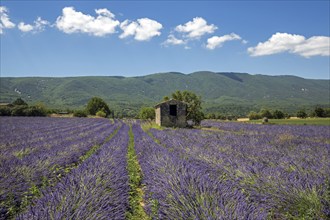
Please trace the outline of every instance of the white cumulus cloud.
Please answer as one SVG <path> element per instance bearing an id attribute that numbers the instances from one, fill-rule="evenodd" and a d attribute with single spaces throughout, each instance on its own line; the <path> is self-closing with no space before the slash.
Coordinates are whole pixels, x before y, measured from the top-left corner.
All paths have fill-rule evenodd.
<path id="1" fill-rule="evenodd" d="M 314 36 L 310 38 L 306 39 L 303 35 L 299 35 L 284 33 L 277 33 L 273 35 L 267 41 L 258 43 L 258 46 L 248 48 L 248 53 L 252 56 L 262 56 L 280 53 L 287 52 L 299 55 L 308 58 L 312 56 L 330 56 L 330 37 L 324 36 Z"/>
<path id="2" fill-rule="evenodd" d="M 183 33 L 186 38 L 188 38 L 197 39 L 206 34 L 210 34 L 214 32 L 217 28 L 214 24 L 208 25 L 206 20 L 200 17 L 196 17 L 191 21 L 190 21 L 183 25 L 178 25 L 174 30 L 180 33 Z"/>
<path id="3" fill-rule="evenodd" d="M 206 48 L 212 50 L 218 47 L 222 47 L 222 46 L 226 41 L 241 40 L 242 38 L 238 35 L 234 33 L 230 33 L 232 34 L 221 36 L 214 36 L 208 39 L 207 42 Z"/>
<path id="4" fill-rule="evenodd" d="M 96 36 L 104 36 L 110 34 L 116 33 L 116 27 L 121 23 L 117 20 L 115 20 L 115 15 L 111 13 L 108 9 L 96 9 L 95 12 L 97 15 L 97 17 L 92 17 L 94 16 L 84 14 L 81 12 L 76 11 L 73 7 L 65 7 L 62 11 L 62 15 L 57 18 L 56 23 L 56 27 L 60 30 L 64 32 L 69 34 L 74 33 L 85 33 Z"/>
<path id="5" fill-rule="evenodd" d="M 49 23 L 49 22 L 45 20 L 42 20 L 39 16 L 35 22 L 34 20 L 34 25 L 28 24 L 23 23 L 25 22 L 20 22 L 18 25 L 18 29 L 22 31 L 23 32 L 31 32 L 36 33 L 44 31 L 45 27 L 50 24 Z"/>
<path id="6" fill-rule="evenodd" d="M 314 36 L 304 41 L 304 43 L 302 44 L 297 45 L 292 52 L 298 54 L 307 58 L 313 56 L 330 56 L 330 37 L 322 36 Z"/>
<path id="7" fill-rule="evenodd" d="M 139 18 L 141 19 L 137 19 L 137 21 L 132 21 L 126 20 L 120 24 L 120 28 L 121 28 L 123 32 L 123 33 L 118 37 L 122 39 L 125 38 L 129 36 L 134 36 L 134 39 L 140 41 L 145 41 L 149 40 L 154 37 L 157 36 L 161 35 L 161 34 L 160 30 L 164 27 L 160 23 L 154 20 L 152 20 L 148 18 Z"/>
<path id="8" fill-rule="evenodd" d="M 12 22 L 11 22 L 9 17 L 8 14 L 8 9 L 6 7 L 2 6 L 0 6 L 0 34 L 3 34 L 3 29 L 7 29 L 14 28 L 16 25 Z"/>
<path id="9" fill-rule="evenodd" d="M 214 24 L 208 24 L 206 20 L 204 18 L 200 17 L 196 17 L 192 19 L 194 20 L 188 22 L 184 24 L 181 24 L 175 27 L 174 31 L 168 36 L 167 40 L 162 43 L 162 45 L 166 46 L 173 45 L 185 45 L 185 49 L 190 49 L 190 47 L 186 45 L 190 43 L 188 42 L 194 41 L 200 39 L 203 35 L 214 33 L 214 31 L 218 29 Z"/>
<path id="10" fill-rule="evenodd" d="M 164 42 L 161 44 L 165 46 L 172 45 L 183 45 L 187 43 L 185 40 L 176 38 L 173 34 L 170 34 L 165 42 Z"/>
<path id="11" fill-rule="evenodd" d="M 33 26 L 29 24 L 25 24 L 24 22 L 20 22 L 18 25 L 18 29 L 22 31 L 23 32 L 29 32 L 33 30 L 35 28 Z"/>

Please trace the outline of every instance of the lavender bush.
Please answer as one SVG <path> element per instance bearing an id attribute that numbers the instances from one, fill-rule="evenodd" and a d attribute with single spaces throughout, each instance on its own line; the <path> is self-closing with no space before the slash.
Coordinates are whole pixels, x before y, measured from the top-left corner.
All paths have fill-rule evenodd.
<path id="1" fill-rule="evenodd" d="M 328 126 L 257 125 L 208 121 L 202 121 L 202 129 L 150 129 L 147 133 L 142 130 L 139 122 L 129 121 L 116 121 L 112 123 L 106 119 L 68 118 L 0 118 L 0 219 L 16 218 L 25 219 L 128 219 L 133 208 L 144 209 L 150 219 L 316 219 L 330 219 L 330 131 Z M 138 192 L 143 200 L 133 201 L 132 192 Z M 139 172 L 130 172 L 128 168 L 136 165 Z M 139 180 L 133 191 L 130 180 Z M 132 125 L 133 135 L 129 128 L 128 124 Z"/>
<path id="2" fill-rule="evenodd" d="M 329 197 L 330 163 L 329 155 L 330 147 L 329 143 L 330 139 L 329 128 L 325 126 L 285 126 L 249 125 L 234 123 L 223 123 L 211 122 L 212 126 L 220 129 L 216 131 L 177 129 L 167 129 L 163 131 L 152 129 L 152 133 L 165 149 L 175 153 L 184 160 L 190 163 L 194 162 L 205 163 L 212 169 L 220 171 L 225 170 L 224 174 L 218 177 L 233 181 L 232 191 L 239 187 L 249 205 L 256 208 L 263 207 L 267 212 L 269 218 L 279 219 L 325 219 L 330 217 Z"/>
<path id="3" fill-rule="evenodd" d="M 113 132 L 119 123 L 111 124 L 109 120 L 72 118 L 73 119 L 53 118 L 34 118 L 14 117 L 6 118 L 0 117 L 0 124 L 1 128 L 0 145 L 1 152 L 0 157 L 0 171 L 1 175 L 0 182 L 0 218 L 6 218 L 20 210 L 25 204 L 27 199 L 40 194 L 40 188 L 43 188 L 53 183 L 64 174 L 69 171 L 70 166 L 73 166 L 79 162 L 80 158 L 94 146 L 103 143 L 108 136 Z"/>
<path id="4" fill-rule="evenodd" d="M 138 156 L 144 176 L 146 207 L 147 212 L 155 219 L 265 219 L 267 216 L 267 211 L 265 206 L 261 205 L 257 207 L 249 204 L 247 197 L 241 189 L 239 183 L 231 179 L 227 178 L 228 174 L 225 168 L 221 166 L 211 166 L 205 161 L 196 159 L 185 153 L 181 146 L 177 145 L 167 147 L 156 144 L 137 124 L 133 128 L 134 134 L 137 138 L 135 143 Z M 175 142 L 176 139 L 171 138 L 163 131 L 158 131 L 163 134 L 165 139 L 169 138 Z"/>
<path id="5" fill-rule="evenodd" d="M 42 192 L 44 196 L 34 202 L 35 204 L 29 207 L 29 211 L 17 217 L 20 219 L 124 219 L 129 205 L 128 202 L 128 175 L 126 169 L 126 155 L 128 143 L 128 125 L 123 125 L 115 136 L 108 142 L 103 145 L 100 150 L 86 160 L 86 161 L 60 181 L 56 186 Z"/>

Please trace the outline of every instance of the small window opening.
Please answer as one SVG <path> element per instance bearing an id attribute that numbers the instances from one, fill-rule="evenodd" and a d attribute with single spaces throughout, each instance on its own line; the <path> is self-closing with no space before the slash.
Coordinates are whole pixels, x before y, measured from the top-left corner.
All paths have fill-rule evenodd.
<path id="1" fill-rule="evenodd" d="M 170 115 L 173 116 L 177 116 L 177 105 L 170 105 Z"/>

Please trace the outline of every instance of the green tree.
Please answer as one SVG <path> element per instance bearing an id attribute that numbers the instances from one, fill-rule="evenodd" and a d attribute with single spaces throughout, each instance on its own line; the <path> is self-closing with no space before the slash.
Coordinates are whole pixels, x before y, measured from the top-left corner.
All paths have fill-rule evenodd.
<path id="1" fill-rule="evenodd" d="M 216 115 L 214 113 L 210 113 L 206 115 L 206 118 L 209 119 L 216 119 Z"/>
<path id="2" fill-rule="evenodd" d="M 19 106 L 14 106 L 16 107 L 12 108 L 11 115 L 14 116 L 26 116 L 26 112 L 28 108 L 28 106 L 24 105 L 17 105 Z"/>
<path id="3" fill-rule="evenodd" d="M 248 115 L 249 120 L 257 120 L 262 118 L 261 115 L 253 111 L 251 111 Z"/>
<path id="4" fill-rule="evenodd" d="M 12 104 L 16 106 L 18 105 L 22 105 L 27 106 L 28 105 L 23 99 L 19 98 L 17 98 Z"/>
<path id="5" fill-rule="evenodd" d="M 139 114 L 139 118 L 142 119 L 155 119 L 155 109 L 152 107 L 142 107 L 140 110 Z"/>
<path id="6" fill-rule="evenodd" d="M 112 113 L 111 112 L 109 107 L 105 102 L 105 101 L 98 97 L 94 97 L 89 100 L 89 101 L 86 108 L 86 112 L 91 115 L 97 115 L 95 114 L 99 111 L 102 111 L 107 114 L 105 115 L 108 116 Z"/>
<path id="7" fill-rule="evenodd" d="M 272 115 L 273 115 L 273 118 L 276 119 L 282 119 L 286 116 L 285 115 L 282 111 L 278 110 L 275 110 Z"/>
<path id="8" fill-rule="evenodd" d="M 316 107 L 314 110 L 314 113 L 316 117 L 325 117 L 325 110 L 324 109 L 320 107 Z"/>
<path id="9" fill-rule="evenodd" d="M 307 118 L 307 112 L 306 114 L 305 110 L 299 110 L 296 115 L 297 115 L 298 118 Z"/>
<path id="10" fill-rule="evenodd" d="M 5 106 L 0 106 L 0 116 L 11 116 L 11 109 L 9 107 Z"/>
<path id="11" fill-rule="evenodd" d="M 330 117 L 330 108 L 326 108 L 325 111 L 325 117 Z"/>
<path id="12" fill-rule="evenodd" d="M 37 106 L 31 106 L 27 107 L 24 111 L 24 115 L 27 116 L 45 116 L 47 115 L 45 110 L 44 109 Z"/>
<path id="13" fill-rule="evenodd" d="M 101 110 L 97 112 L 96 115 L 96 116 L 105 118 L 106 117 L 106 113 Z"/>
<path id="14" fill-rule="evenodd" d="M 166 95 L 163 99 L 164 101 L 168 101 L 170 98 L 167 96 Z"/>
<path id="15" fill-rule="evenodd" d="M 226 116 L 221 114 L 222 113 L 218 113 L 216 116 L 216 119 L 225 120 L 226 120 Z"/>
<path id="16" fill-rule="evenodd" d="M 73 116 L 76 117 L 87 117 L 87 115 L 85 111 L 83 110 L 76 110 L 75 112 L 74 110 Z"/>
<path id="17" fill-rule="evenodd" d="M 182 92 L 178 90 L 171 95 L 173 99 L 185 102 L 186 104 L 187 102 L 187 120 L 191 120 L 192 121 L 194 125 L 200 125 L 200 123 L 204 118 L 204 114 L 203 114 L 201 105 L 202 101 L 201 97 L 190 91 L 184 91 Z"/>
<path id="18" fill-rule="evenodd" d="M 27 116 L 47 116 L 47 112 L 48 112 L 47 108 L 44 103 L 40 102 L 39 102 L 34 105 L 35 106 L 30 106 L 28 111 Z"/>
<path id="19" fill-rule="evenodd" d="M 271 112 L 267 109 L 261 109 L 259 113 L 262 118 L 264 118 L 265 117 L 269 119 L 273 118 L 273 116 Z"/>

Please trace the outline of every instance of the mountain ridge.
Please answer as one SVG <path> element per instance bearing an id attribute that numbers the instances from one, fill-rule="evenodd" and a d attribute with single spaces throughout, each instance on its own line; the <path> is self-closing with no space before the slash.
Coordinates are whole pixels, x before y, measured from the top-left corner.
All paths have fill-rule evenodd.
<path id="1" fill-rule="evenodd" d="M 330 80 L 318 79 L 305 79 L 301 77 L 289 75 L 277 76 L 259 75 L 253 75 L 246 73 L 199 71 L 188 74 L 177 72 L 155 73 L 150 75 L 129 77 L 119 76 L 88 76 L 66 77 L 0 77 L 0 102 L 11 102 L 19 97 L 30 103 L 42 102 L 47 106 L 54 108 L 83 108 L 91 97 L 96 96 L 100 97 L 116 110 L 130 113 L 135 112 L 142 106 L 151 106 L 161 101 L 163 97 L 177 90 L 191 90 L 202 97 L 204 110 L 208 112 L 216 112 L 237 113 L 238 109 L 240 114 L 245 114 L 251 110 L 258 109 L 264 107 L 281 109 L 288 112 L 317 105 L 329 106 Z"/>

